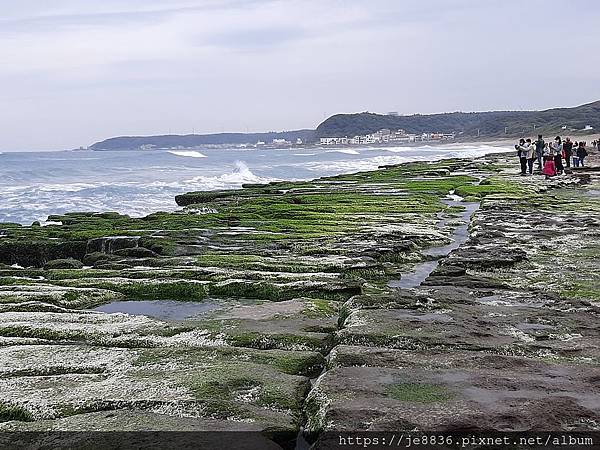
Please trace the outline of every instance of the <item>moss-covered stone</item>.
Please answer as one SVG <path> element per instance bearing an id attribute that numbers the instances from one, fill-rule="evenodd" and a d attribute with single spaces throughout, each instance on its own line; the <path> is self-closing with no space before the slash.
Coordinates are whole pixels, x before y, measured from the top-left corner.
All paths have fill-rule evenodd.
<path id="1" fill-rule="evenodd" d="M 21 406 L 0 402 L 0 422 L 13 421 L 23 421 L 28 422 L 33 420 L 31 413 Z"/>
<path id="2" fill-rule="evenodd" d="M 434 403 L 444 402 L 450 400 L 453 396 L 451 392 L 446 387 L 438 385 L 425 383 L 399 383 L 388 386 L 387 391 L 388 395 L 394 399 L 399 401 L 425 403 Z"/>

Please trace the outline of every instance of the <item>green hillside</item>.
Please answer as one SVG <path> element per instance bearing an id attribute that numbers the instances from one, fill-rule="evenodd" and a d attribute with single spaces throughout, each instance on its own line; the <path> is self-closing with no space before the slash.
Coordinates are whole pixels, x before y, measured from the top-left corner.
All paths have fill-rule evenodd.
<path id="1" fill-rule="evenodd" d="M 595 130 L 600 130 L 600 101 L 571 108 L 558 108 L 539 111 L 503 111 L 466 113 L 462 112 L 424 115 L 396 116 L 376 114 L 367 112 L 355 114 L 338 114 L 327 119 L 316 128 L 316 137 L 337 137 L 361 135 L 372 133 L 384 128 L 395 129 L 403 129 L 410 133 L 436 132 L 457 133 L 466 137 L 500 137 L 506 135 L 512 136 L 537 133 L 558 133 L 565 125 L 569 131 L 581 130 L 590 124 Z"/>
<path id="2" fill-rule="evenodd" d="M 191 148 L 203 145 L 246 144 L 254 143 L 261 141 L 270 143 L 274 139 L 285 139 L 294 142 L 299 138 L 304 142 L 309 141 L 314 139 L 314 130 L 296 130 L 294 131 L 271 132 L 257 133 L 223 133 L 199 135 L 194 134 L 186 135 L 133 136 L 114 137 L 95 143 L 89 147 L 93 150 L 107 150 L 111 151 L 126 150 L 134 150 L 139 149 L 144 146 L 153 146 L 156 148 L 169 148 L 180 147 Z"/>

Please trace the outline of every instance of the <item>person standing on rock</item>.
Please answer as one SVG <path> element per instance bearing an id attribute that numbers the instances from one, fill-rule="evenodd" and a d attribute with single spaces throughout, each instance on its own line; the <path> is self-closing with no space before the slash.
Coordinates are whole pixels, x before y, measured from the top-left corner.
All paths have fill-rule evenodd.
<path id="1" fill-rule="evenodd" d="M 542 173 L 545 177 L 547 179 L 556 175 L 556 171 L 553 153 L 553 146 L 546 143 L 544 147 L 543 156 L 544 163 Z"/>
<path id="2" fill-rule="evenodd" d="M 554 160 L 556 171 L 558 174 L 562 174 L 564 170 L 562 158 L 562 152 L 563 148 L 562 141 L 560 136 L 556 136 L 555 141 L 551 144 L 551 148 Z"/>
<path id="3" fill-rule="evenodd" d="M 517 155 L 520 161 L 521 175 L 526 175 L 527 165 L 527 149 L 525 146 L 525 140 L 526 139 L 522 138 L 518 141 L 520 142 L 514 146 L 517 151 Z"/>
<path id="4" fill-rule="evenodd" d="M 537 139 L 534 144 L 535 144 L 535 151 L 538 165 L 538 169 L 541 170 L 542 168 L 542 161 L 545 144 L 546 144 L 543 138 L 542 134 L 539 134 Z"/>
<path id="5" fill-rule="evenodd" d="M 579 160 L 579 164 L 583 167 L 584 167 L 584 160 L 587 155 L 588 155 L 587 151 L 585 147 L 585 142 L 579 142 L 579 144 L 576 151 L 577 156 Z"/>
<path id="6" fill-rule="evenodd" d="M 549 160 L 554 158 L 551 155 L 551 151 L 548 143 L 545 143 L 542 154 L 543 156 L 543 164 Z"/>
<path id="7" fill-rule="evenodd" d="M 533 175 L 533 166 L 534 162 L 536 159 L 535 147 L 532 143 L 532 141 L 529 137 L 527 140 L 526 138 L 525 148 L 527 149 L 526 154 L 527 162 L 527 166 L 529 175 Z"/>
<path id="8" fill-rule="evenodd" d="M 569 137 L 567 137 L 564 142 L 563 145 L 563 155 L 566 165 L 567 169 L 571 167 L 571 158 L 573 154 L 573 144 Z"/>

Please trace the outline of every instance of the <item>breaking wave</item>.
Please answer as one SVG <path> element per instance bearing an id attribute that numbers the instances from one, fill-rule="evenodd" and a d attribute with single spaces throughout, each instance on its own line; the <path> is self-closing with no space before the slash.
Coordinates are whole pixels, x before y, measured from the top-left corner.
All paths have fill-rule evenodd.
<path id="1" fill-rule="evenodd" d="M 197 185 L 204 189 L 208 190 L 226 188 L 239 187 L 243 184 L 250 183 L 266 183 L 277 180 L 275 178 L 261 177 L 254 174 L 243 161 L 236 161 L 234 171 L 217 176 L 210 177 L 206 176 L 199 176 L 183 181 L 183 183 L 188 184 Z"/>
<path id="2" fill-rule="evenodd" d="M 204 154 L 190 150 L 174 150 L 168 152 L 180 158 L 171 157 L 167 152 L 100 152 L 96 153 L 78 152 L 19 153 L 3 152 L 0 170 L 0 221 L 29 224 L 35 220 L 44 221 L 51 214 L 60 214 L 71 211 L 116 211 L 134 216 L 143 216 L 153 212 L 178 209 L 173 197 L 183 192 L 239 188 L 244 184 L 261 184 L 282 180 L 303 180 L 332 175 L 375 169 L 382 165 L 390 165 L 410 161 L 432 161 L 446 158 L 479 156 L 489 153 L 509 151 L 510 147 L 481 144 L 455 144 L 429 146 L 347 149 L 301 149 L 297 154 L 267 149 L 259 151 L 232 149 L 204 149 Z"/>
<path id="3" fill-rule="evenodd" d="M 357 155 L 361 154 L 356 150 L 352 149 L 336 149 L 334 150 L 327 150 L 326 153 L 341 153 L 353 155 Z"/>
<path id="4" fill-rule="evenodd" d="M 430 146 L 425 146 L 417 148 L 412 148 L 404 150 L 405 155 L 401 156 L 397 155 L 382 155 L 374 157 L 350 160 L 320 161 L 311 162 L 305 165 L 306 168 L 321 175 L 328 174 L 353 173 L 361 171 L 375 170 L 381 166 L 386 165 L 395 165 L 413 161 L 436 161 L 449 158 L 465 158 L 481 156 L 492 153 L 504 152 L 510 150 L 505 147 L 482 145 L 477 146 L 459 146 L 443 148 Z M 397 151 L 393 153 L 401 153 Z"/>
<path id="5" fill-rule="evenodd" d="M 200 158 L 204 158 L 207 156 L 197 151 L 168 151 L 168 153 L 170 153 L 174 155 L 184 157 Z"/>

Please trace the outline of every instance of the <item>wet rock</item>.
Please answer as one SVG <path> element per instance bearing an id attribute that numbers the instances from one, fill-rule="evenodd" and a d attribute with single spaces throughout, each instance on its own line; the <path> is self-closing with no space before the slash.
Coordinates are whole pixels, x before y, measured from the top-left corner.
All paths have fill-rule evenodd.
<path id="1" fill-rule="evenodd" d="M 132 248 L 127 248 L 119 250 L 114 251 L 114 255 L 134 258 L 154 258 L 159 256 L 157 253 L 149 249 L 141 247 L 136 247 Z"/>
<path id="2" fill-rule="evenodd" d="M 83 268 L 83 262 L 70 258 L 68 259 L 60 259 L 48 261 L 44 266 L 44 269 L 48 270 L 53 269 L 79 269 Z"/>
<path id="3" fill-rule="evenodd" d="M 132 410 L 113 410 L 79 414 L 63 418 L 26 423 L 16 421 L 0 424 L 0 431 L 9 432 L 45 432 L 57 430 L 67 430 L 75 432 L 58 437 L 54 434 L 36 433 L 22 434 L 17 438 L 16 434 L 0 433 L 0 446 L 8 448 L 51 448 L 56 449 L 79 448 L 94 448 L 99 449 L 120 448 L 166 448 L 175 447 L 179 449 L 217 448 L 281 450 L 281 446 L 277 442 L 286 445 L 294 431 L 274 428 L 270 424 L 191 417 L 178 417 L 159 412 Z M 90 431 L 90 424 L 94 424 L 94 430 L 102 433 L 102 440 L 98 441 L 99 434 L 83 432 Z M 162 434 L 152 433 L 156 431 L 167 432 Z M 128 435 L 121 432 L 136 432 Z M 239 440 L 242 433 L 245 439 Z"/>
<path id="4" fill-rule="evenodd" d="M 106 237 L 91 239 L 87 242 L 86 250 L 86 254 L 98 252 L 108 254 L 112 254 L 119 250 L 138 247 L 138 243 L 140 238 L 139 236 L 109 236 L 111 237 Z"/>
<path id="5" fill-rule="evenodd" d="M 327 354 L 333 343 L 332 334 L 336 330 L 339 303 L 325 300 L 307 299 L 302 298 L 273 304 L 268 302 L 234 308 L 214 315 L 209 322 L 201 322 L 196 325 L 200 328 L 206 327 L 212 336 L 218 336 L 231 346 L 261 349 L 278 349 L 296 351 L 315 351 Z"/>
<path id="6" fill-rule="evenodd" d="M 509 286 L 502 282 L 485 277 L 470 275 L 458 275 L 458 272 L 455 272 L 451 275 L 438 275 L 438 273 L 433 273 L 426 279 L 422 283 L 423 286 L 445 286 L 464 287 L 474 289 L 509 289 Z"/>
<path id="7" fill-rule="evenodd" d="M 83 261 L 84 264 L 90 266 L 96 265 L 98 263 L 102 261 L 107 261 L 111 259 L 111 256 L 101 252 L 91 252 L 93 253 L 88 253 L 84 256 Z"/>
<path id="8" fill-rule="evenodd" d="M 11 394 L 4 396 L 3 401 L 25 408 L 38 421 L 31 426 L 13 424 L 2 429 L 44 430 L 56 423 L 71 424 L 77 429 L 85 429 L 85 414 L 95 412 L 119 414 L 124 408 L 132 411 L 126 424 L 118 424 L 110 415 L 96 424 L 104 431 L 120 427 L 127 429 L 141 429 L 141 417 L 150 420 L 145 429 L 167 429 L 177 420 L 181 421 L 175 430 L 186 430 L 193 422 L 182 418 L 197 419 L 195 429 L 201 429 L 217 419 L 213 426 L 217 429 L 271 430 L 273 437 L 289 439 L 293 438 L 301 412 L 300 405 L 310 385 L 308 378 L 288 373 L 297 366 L 315 357 L 311 354 L 290 354 L 283 352 L 260 352 L 240 349 L 141 349 L 54 345 L 50 346 L 14 346 L 0 349 L 0 356 L 5 363 L 0 374 L 0 385 L 3 391 L 10 390 Z M 75 415 L 82 419 L 68 418 Z"/>
<path id="9" fill-rule="evenodd" d="M 432 366 L 421 367 L 418 362 L 408 369 L 380 367 L 341 367 L 330 370 L 317 381 L 307 400 L 306 409 L 308 417 L 307 429 L 314 434 L 324 430 L 349 431 L 377 431 L 422 430 L 426 431 L 481 430 L 522 431 L 540 429 L 555 429 L 563 427 L 576 415 L 591 429 L 599 417 L 600 392 L 596 389 L 590 391 L 583 387 L 588 385 L 586 372 L 590 368 L 537 362 L 533 371 L 527 361 L 524 368 L 516 359 L 510 370 L 489 368 L 482 362 L 476 367 L 442 367 L 431 360 L 427 360 Z"/>
<path id="10" fill-rule="evenodd" d="M 456 266 L 480 268 L 501 268 L 514 266 L 516 264 L 527 259 L 527 253 L 523 250 L 519 248 L 513 248 L 502 246 L 479 246 L 477 247 L 462 247 L 451 254 L 448 263 Z"/>
<path id="11" fill-rule="evenodd" d="M 89 307 L 113 301 L 122 299 L 123 295 L 117 292 L 104 289 L 85 287 L 78 288 L 72 287 L 62 287 L 41 283 L 34 285 L 26 285 L 0 286 L 0 303 L 20 303 L 33 301 L 38 302 L 47 303 L 66 308 L 78 308 Z"/>
<path id="12" fill-rule="evenodd" d="M 217 199 L 222 199 L 230 197 L 237 195 L 241 195 L 239 190 L 230 190 L 228 191 L 221 191 L 199 192 L 194 192 L 178 195 L 174 198 L 178 206 L 187 206 L 195 204 L 199 204 L 211 202 Z"/>
<path id="13" fill-rule="evenodd" d="M 25 267 L 42 267 L 50 260 L 74 258 L 78 260 L 82 260 L 85 253 L 86 242 L 80 241 L 75 241 L 59 242 L 61 241 L 23 240 L 16 241 L 8 240 L 0 240 L 0 262 L 11 265 L 16 264 Z"/>
<path id="14" fill-rule="evenodd" d="M 0 226 L 0 359 L 0 388 L 4 401 L 35 421 L 1 425 L 26 429 L 87 429 L 87 421 L 105 429 L 138 429 L 146 422 L 150 429 L 249 429 L 263 432 L 287 447 L 307 418 L 310 432 L 332 429 L 494 429 L 498 430 L 591 428 L 597 424 L 600 303 L 597 255 L 600 248 L 598 178 L 591 172 L 587 186 L 565 177 L 563 181 L 513 176 L 515 158 L 495 155 L 479 159 L 398 165 L 381 170 L 303 182 L 285 182 L 233 191 L 186 194 L 180 202 L 202 205 L 173 213 L 159 212 L 140 219 L 115 214 L 77 213 L 56 217 L 62 226 L 38 227 Z M 76 309 L 124 299 L 208 301 L 219 306 L 201 315 L 167 322 L 144 316 Z M 449 233 L 459 225 L 460 205 L 449 207 L 446 198 L 450 191 L 483 204 L 469 224 L 469 242 L 452 247 Z M 387 285 L 423 261 L 437 267 L 423 283 L 407 290 Z M 92 269 L 38 269 L 51 259 L 79 259 Z M 446 245 L 455 250 L 447 257 L 431 248 Z M 326 356 L 328 368 L 311 390 L 310 381 L 324 370 Z"/>
<path id="15" fill-rule="evenodd" d="M 466 275 L 466 270 L 464 267 L 449 265 L 443 264 L 445 265 L 438 265 L 435 270 L 431 274 L 431 276 L 438 277 L 458 277 Z"/>
<path id="16" fill-rule="evenodd" d="M 423 310 L 399 309 L 384 310 L 380 309 L 358 310 L 351 312 L 345 320 L 342 328 L 336 335 L 336 344 L 359 345 L 421 351 L 432 349 L 449 349 L 479 351 L 535 357 L 558 355 L 565 357 L 595 358 L 597 353 L 592 344 L 600 329 L 587 312 L 568 312 L 525 306 L 515 306 L 505 303 L 450 304 L 444 309 L 427 311 Z"/>
<path id="17" fill-rule="evenodd" d="M 133 264 L 128 264 L 122 261 L 118 262 L 99 261 L 93 264 L 95 269 L 103 270 L 118 271 L 125 270 L 133 267 Z"/>

